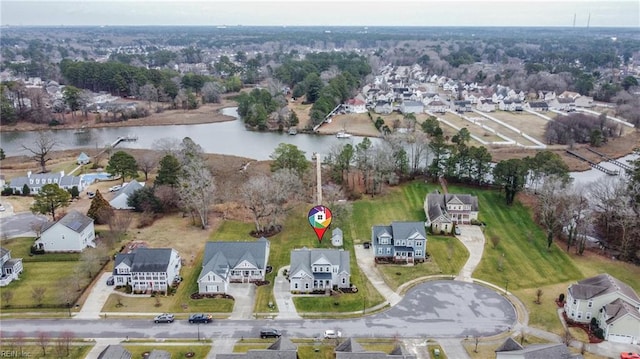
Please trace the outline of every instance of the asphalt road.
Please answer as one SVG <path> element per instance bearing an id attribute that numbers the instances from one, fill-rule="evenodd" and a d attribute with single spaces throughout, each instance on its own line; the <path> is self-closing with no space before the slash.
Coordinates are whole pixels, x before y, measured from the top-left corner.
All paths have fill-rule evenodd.
<path id="1" fill-rule="evenodd" d="M 285 335 L 291 337 L 311 338 L 321 336 L 325 329 L 336 329 L 342 332 L 343 336 L 356 337 L 387 337 L 400 336 L 404 338 L 430 337 L 435 338 L 461 337 L 478 335 L 490 336 L 507 330 L 516 323 L 516 313 L 511 304 L 499 294 L 483 286 L 456 281 L 433 281 L 420 284 L 408 292 L 399 304 L 384 312 L 361 318 L 316 320 L 217 320 L 212 323 L 198 325 L 189 323 L 185 320 L 179 320 L 170 324 L 155 324 L 150 320 L 116 319 L 87 320 L 73 319 L 21 319 L 1 320 L 2 336 L 9 337 L 21 330 L 28 337 L 37 337 L 38 331 L 47 331 L 55 338 L 63 331 L 71 331 L 76 337 L 91 338 L 199 338 L 230 338 L 257 337 L 261 328 L 270 327 L 282 330 Z"/>
<path id="2" fill-rule="evenodd" d="M 22 236 L 28 236 L 35 237 L 35 233 L 32 228 L 36 225 L 40 225 L 47 222 L 47 217 L 40 215 L 35 215 L 29 212 L 23 212 L 0 217 L 0 238 L 4 239 Z"/>

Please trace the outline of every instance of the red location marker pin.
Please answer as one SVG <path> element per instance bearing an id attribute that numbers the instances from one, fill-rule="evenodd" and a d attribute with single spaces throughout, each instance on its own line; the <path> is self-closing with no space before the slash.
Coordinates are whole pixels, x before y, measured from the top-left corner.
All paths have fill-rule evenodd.
<path id="1" fill-rule="evenodd" d="M 308 220 L 316 235 L 320 243 L 324 234 L 329 227 L 331 223 L 332 219 L 332 214 L 330 209 L 324 206 L 321 205 L 313 207 L 309 212 L 308 215 Z"/>

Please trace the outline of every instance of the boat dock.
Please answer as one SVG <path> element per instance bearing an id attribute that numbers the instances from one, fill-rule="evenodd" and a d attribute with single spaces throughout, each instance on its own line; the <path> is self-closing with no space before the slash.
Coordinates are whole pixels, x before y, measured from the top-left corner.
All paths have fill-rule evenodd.
<path id="1" fill-rule="evenodd" d="M 118 144 L 122 142 L 126 142 L 137 141 L 138 139 L 138 137 L 136 136 L 132 136 L 128 135 L 126 136 L 121 136 L 119 137 L 112 143 L 110 145 L 112 148 L 117 146 Z"/>
<path id="2" fill-rule="evenodd" d="M 587 150 L 599 156 L 607 161 L 612 163 L 628 171 L 632 170 L 631 166 L 630 166 L 615 159 L 611 158 L 606 155 L 595 150 L 591 148 L 587 147 Z"/>
<path id="3" fill-rule="evenodd" d="M 570 150 L 566 150 L 567 153 L 584 161 L 590 164 L 591 167 L 593 168 L 601 171 L 608 175 L 615 176 L 619 175 L 619 171 L 617 170 L 611 170 L 604 167 L 590 160 L 575 152 Z"/>

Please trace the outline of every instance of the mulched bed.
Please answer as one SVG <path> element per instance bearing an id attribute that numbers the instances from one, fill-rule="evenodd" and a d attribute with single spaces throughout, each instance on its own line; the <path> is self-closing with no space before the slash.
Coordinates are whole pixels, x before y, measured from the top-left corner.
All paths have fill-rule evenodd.
<path id="1" fill-rule="evenodd" d="M 282 230 L 282 226 L 280 225 L 275 225 L 261 231 L 258 231 L 254 230 L 250 232 L 250 235 L 255 238 L 259 238 L 263 237 L 268 238 L 277 234 L 281 232 Z"/>
<path id="2" fill-rule="evenodd" d="M 191 294 L 190 298 L 195 300 L 208 298 L 209 299 L 229 299 L 234 300 L 234 297 L 230 295 L 226 294 L 203 294 L 196 292 Z"/>
<path id="3" fill-rule="evenodd" d="M 597 337 L 594 334 L 591 330 L 591 328 L 590 324 L 576 322 L 571 319 L 567 316 L 566 312 L 562 313 L 565 321 L 569 327 L 573 327 L 582 329 L 588 336 L 589 340 L 589 343 L 600 343 L 604 341 L 604 340 Z"/>

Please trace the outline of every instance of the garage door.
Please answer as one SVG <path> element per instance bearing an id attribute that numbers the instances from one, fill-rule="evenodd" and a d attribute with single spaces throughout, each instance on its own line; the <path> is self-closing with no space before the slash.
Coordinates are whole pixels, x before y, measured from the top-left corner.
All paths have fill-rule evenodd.
<path id="1" fill-rule="evenodd" d="M 622 335 L 614 334 L 609 334 L 607 340 L 611 342 L 630 344 L 632 343 L 632 341 L 633 337 L 631 336 Z"/>
<path id="2" fill-rule="evenodd" d="M 218 287 L 218 285 L 207 285 L 206 288 L 206 292 L 209 293 L 217 293 L 219 292 Z"/>

